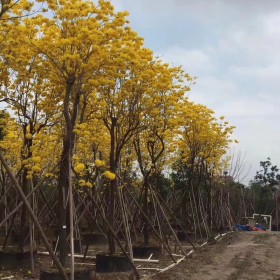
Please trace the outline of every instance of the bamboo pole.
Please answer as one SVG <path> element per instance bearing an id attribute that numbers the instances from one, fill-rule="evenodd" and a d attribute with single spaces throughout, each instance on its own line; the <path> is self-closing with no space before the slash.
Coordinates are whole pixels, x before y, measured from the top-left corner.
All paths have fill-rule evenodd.
<path id="1" fill-rule="evenodd" d="M 193 216 L 192 214 L 194 224 L 194 228 L 195 240 L 197 240 L 197 232 L 196 219 L 193 207 L 192 198 L 190 192 L 189 195 L 190 203 L 192 212 Z"/>
<path id="2" fill-rule="evenodd" d="M 127 213 L 124 208 L 123 194 L 120 189 L 118 185 L 117 187 L 117 196 L 119 200 L 121 211 L 121 216 L 122 218 L 125 231 L 126 243 L 131 260 L 133 263 L 133 254 L 131 241 L 131 237 L 130 235 L 128 222 Z"/>
<path id="3" fill-rule="evenodd" d="M 29 227 L 30 249 L 31 265 L 31 269 L 33 276 L 35 271 L 34 256 L 34 245 L 33 224 L 31 219 L 29 215 L 28 223 L 29 221 Z M 34 203 L 33 196 L 31 196 L 30 199 L 32 202 L 32 209 L 34 209 Z M 31 192 L 33 188 L 33 184 L 30 180 L 30 184 L 31 190 Z"/>
<path id="4" fill-rule="evenodd" d="M 132 199 L 143 215 L 150 225 L 157 237 L 162 243 L 169 255 L 174 262 L 175 264 L 176 262 L 176 261 L 172 255 L 172 253 L 165 243 L 159 235 L 155 228 L 154 227 L 152 223 L 145 213 L 144 212 L 140 205 L 139 204 L 133 196 L 126 187 L 126 190 L 129 195 Z"/>
<path id="5" fill-rule="evenodd" d="M 191 244 L 194 249 L 196 249 L 195 245 L 194 244 L 191 240 L 188 235 L 185 231 L 183 227 L 182 227 L 180 222 L 178 220 L 174 214 L 168 206 L 161 195 L 158 191 L 154 189 L 154 187 L 150 185 L 150 186 L 152 189 L 157 195 L 157 197 L 159 197 L 161 201 L 161 202 L 165 208 L 169 213 L 171 216 L 180 227 L 182 231 L 183 231 L 187 238 L 189 243 Z"/>
<path id="6" fill-rule="evenodd" d="M 127 254 L 126 250 L 125 250 L 120 241 L 116 235 L 114 231 L 114 230 L 111 225 L 106 218 L 104 214 L 100 208 L 98 208 L 98 205 L 93 197 L 89 191 L 85 188 L 85 190 L 87 194 L 91 199 L 93 203 L 96 208 L 97 212 L 99 212 L 100 215 L 103 220 L 108 227 L 109 231 L 111 231 L 113 237 L 116 241 L 124 255 L 127 257 L 132 267 L 134 272 L 137 279 L 141 279 L 140 278 L 139 274 L 133 262 L 130 258 L 129 254 Z"/>
<path id="7" fill-rule="evenodd" d="M 5 223 L 15 212 L 19 210 L 20 207 L 24 204 L 22 200 L 5 218 L 0 224 L 0 229 Z M 45 178 L 42 178 L 36 185 L 32 190 L 27 196 L 25 196 L 27 200 L 38 188 L 40 188 L 43 183 L 45 180 Z M 10 172 L 13 176 L 15 181 L 17 182 L 16 177 L 12 174 L 11 170 Z M 5 162 L 7 167 L 9 168 L 6 162 L 5 160 Z M 4 159 L 2 154 L 0 154 L 3 159 Z M 1 158 L 0 161 L 2 161 Z M 54 170 L 53 168 L 52 171 Z M 12 181 L 13 183 L 13 180 Z"/>
<path id="8" fill-rule="evenodd" d="M 62 276 L 64 280 L 69 280 L 61 264 L 56 257 L 45 235 L 43 230 L 40 225 L 28 201 L 24 193 L 23 192 L 21 187 L 12 172 L 1 152 L 0 153 L 0 160 L 2 163 L 7 172 L 7 173 L 16 189 L 17 189 L 22 200 L 23 204 L 25 204 L 28 212 L 42 239 L 49 253 L 55 264 Z"/>
<path id="9" fill-rule="evenodd" d="M 179 241 L 177 236 L 174 230 L 170 224 L 168 220 L 168 218 L 165 213 L 160 203 L 158 198 L 157 198 L 155 193 L 151 187 L 152 193 L 153 195 L 158 204 L 159 207 L 162 213 L 162 214 L 166 221 L 176 241 L 179 247 L 184 255 L 185 257 L 186 255 L 184 248 L 181 245 L 180 241 Z"/>
<path id="10" fill-rule="evenodd" d="M 74 270 L 75 272 L 74 265 L 74 250 L 73 231 L 73 195 L 72 186 L 71 161 L 70 153 L 68 154 L 69 160 L 68 159 L 69 165 L 69 172 L 68 176 L 69 176 L 68 180 L 69 186 L 68 185 L 69 204 L 69 208 L 70 232 L 70 241 L 71 259 L 71 270 L 70 279 L 73 280 L 74 280 Z"/>
<path id="11" fill-rule="evenodd" d="M 4 220 L 2 220 L 0 224 L 0 228 L 4 225 L 7 220 L 13 215 L 16 214 L 16 213 L 23 204 L 23 202 L 21 202 L 15 207 L 17 208 L 15 208 L 6 216 Z"/>

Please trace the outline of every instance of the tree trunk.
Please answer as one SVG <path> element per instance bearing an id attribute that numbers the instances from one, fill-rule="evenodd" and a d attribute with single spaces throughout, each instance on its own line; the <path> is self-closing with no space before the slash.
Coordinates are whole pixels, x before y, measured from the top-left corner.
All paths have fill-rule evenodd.
<path id="1" fill-rule="evenodd" d="M 70 139 L 66 139 L 63 143 L 62 162 L 61 160 L 59 179 L 58 188 L 58 210 L 59 232 L 59 241 L 58 245 L 59 251 L 59 256 L 61 264 L 65 267 L 68 253 L 68 249 L 67 238 L 69 230 L 69 227 L 66 226 L 69 225 L 68 218 L 67 196 L 68 192 L 69 180 L 69 165 L 70 167 L 69 159 L 69 155 L 71 148 Z"/>
<path id="2" fill-rule="evenodd" d="M 63 113 L 65 121 L 65 133 L 63 141 L 63 147 L 61 157 L 59 178 L 58 185 L 58 209 L 57 209 L 59 225 L 59 245 L 58 243 L 60 262 L 65 268 L 68 253 L 68 249 L 67 238 L 69 231 L 69 212 L 68 201 L 69 179 L 70 169 L 72 165 L 71 162 L 74 151 L 76 137 L 73 131 L 77 120 L 79 108 L 80 98 L 80 92 L 78 88 L 76 92 L 74 92 L 75 76 L 70 76 L 66 83 L 66 89 L 63 106 Z M 71 95 L 73 99 L 73 102 L 72 106 L 70 106 L 70 99 Z"/>
<path id="3" fill-rule="evenodd" d="M 29 225 L 27 217 L 27 209 L 25 205 L 23 205 L 21 211 L 21 220 L 19 236 L 18 241 L 18 248 L 19 252 L 24 250 L 25 240 L 29 232 Z M 28 171 L 27 167 L 23 169 L 22 182 L 22 189 L 25 196 L 29 195 L 30 189 L 30 180 L 27 180 Z M 24 138 L 24 151 L 25 149 L 27 151 L 27 155 L 22 155 L 24 159 L 28 159 L 28 158 L 32 157 L 32 153 L 30 149 L 32 145 L 32 139 L 28 139 Z M 27 134 L 27 130 L 25 125 L 23 128 L 24 136 Z M 32 123 L 30 123 L 30 130 L 32 131 L 33 125 L 32 127 Z"/>
<path id="4" fill-rule="evenodd" d="M 21 211 L 20 230 L 18 238 L 18 249 L 19 251 L 23 251 L 24 249 L 25 241 L 27 234 L 28 236 L 29 229 L 29 225 L 27 217 L 27 210 L 25 205 L 23 205 Z M 29 194 L 30 190 L 29 186 L 28 181 L 26 178 L 27 174 L 27 170 L 25 169 L 23 173 L 22 188 L 24 195 L 26 196 Z"/>

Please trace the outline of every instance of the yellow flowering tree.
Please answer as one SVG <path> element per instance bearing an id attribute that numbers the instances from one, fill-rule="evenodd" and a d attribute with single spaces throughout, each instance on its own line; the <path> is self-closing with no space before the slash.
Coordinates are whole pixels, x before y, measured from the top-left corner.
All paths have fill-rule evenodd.
<path id="1" fill-rule="evenodd" d="M 32 3 L 25 0 L 13 1 L 0 0 L 0 99 L 13 111 L 14 119 L 3 113 L 2 123 L 3 137 L 0 146 L 5 156 L 16 172 L 20 170 L 20 178 L 24 192 L 28 194 L 33 182 L 40 178 L 47 177 L 58 185 L 57 213 L 59 224 L 59 253 L 61 264 L 66 264 L 69 217 L 67 199 L 69 186 L 73 181 L 77 190 L 85 193 L 94 185 L 95 181 L 104 182 L 109 187 L 101 190 L 106 194 L 107 219 L 113 228 L 117 228 L 115 219 L 116 193 L 119 183 L 119 177 L 134 171 L 139 167 L 143 181 L 144 211 L 148 216 L 148 188 L 150 181 L 156 173 L 165 170 L 172 160 L 177 158 L 188 170 L 188 181 L 190 188 L 202 172 L 209 173 L 219 172 L 220 161 L 229 146 L 233 129 L 223 118 L 217 120 L 214 116 L 214 112 L 202 105 L 191 103 L 185 96 L 192 79 L 178 67 L 172 67 L 153 57 L 152 51 L 144 47 L 144 41 L 129 27 L 126 17 L 127 13 L 115 13 L 110 1 L 99 0 L 95 5 L 92 1 L 76 0 L 52 0 L 38 1 L 42 7 L 37 13 L 32 13 Z M 115 244 L 113 236 L 108 227 L 109 250 L 111 254 L 115 253 Z M 144 231 L 144 241 L 148 244 L 148 228 L 146 223 Z M 22 219 L 22 225 L 26 225 L 26 219 Z M 195 197 L 193 201 L 199 201 L 199 197 Z"/>
<path id="2" fill-rule="evenodd" d="M 13 20 L 17 19 L 21 17 L 30 15 L 33 11 L 31 10 L 33 6 L 33 3 L 29 1 L 25 0 L 21 0 L 11 1 L 1 0 L 0 3 L 0 21 L 9 20 Z"/>
<path id="3" fill-rule="evenodd" d="M 6 110 L 1 110 L 0 113 L 0 141 L 1 139 L 0 147 L 4 154 L 5 158 L 9 164 L 13 166 L 15 169 L 15 171 L 18 171 L 21 165 L 20 152 L 21 152 L 22 142 L 21 128 L 15 120 L 15 119 L 11 118 L 10 114 L 5 111 Z"/>
<path id="4" fill-rule="evenodd" d="M 166 159 L 166 152 L 167 146 L 171 145 L 177 125 L 176 121 L 178 110 L 178 106 L 183 102 L 186 92 L 191 89 L 186 84 L 191 82 L 191 77 L 183 72 L 181 68 L 172 68 L 167 64 L 165 64 L 160 61 L 155 61 L 153 66 L 156 74 L 156 80 L 154 84 L 152 84 L 149 90 L 149 98 L 147 101 L 145 109 L 145 117 L 141 120 L 146 130 L 142 130 L 134 137 L 134 146 L 137 156 L 138 164 L 143 177 L 143 209 L 146 216 L 149 216 L 148 209 L 148 202 L 149 186 L 152 182 L 151 181 L 156 178 L 159 173 L 167 167 Z M 144 243 L 147 244 L 149 242 L 148 237 L 148 225 L 146 221 L 144 224 Z"/>
<path id="5" fill-rule="evenodd" d="M 116 173 L 119 173 L 121 155 L 123 150 L 134 135 L 140 130 L 144 128 L 141 120 L 144 115 L 144 110 L 146 102 L 149 97 L 147 91 L 151 84 L 151 80 L 155 80 L 155 76 L 152 65 L 152 52 L 143 47 L 143 40 L 134 32 L 129 27 L 125 27 L 121 41 L 117 41 L 112 45 L 111 52 L 111 62 L 107 64 L 104 70 L 105 76 L 99 80 L 97 94 L 97 100 L 103 105 L 100 109 L 100 117 L 107 130 L 109 138 L 109 171 L 103 175 L 111 181 L 108 192 L 109 209 L 107 218 L 112 226 L 114 223 L 115 194 L 118 183 Z M 115 251 L 115 245 L 113 235 L 108 231 L 109 250 L 112 255 Z"/>
<path id="6" fill-rule="evenodd" d="M 25 19 L 28 40 L 26 42 L 42 59 L 41 67 L 45 70 L 45 79 L 53 86 L 54 94 L 48 93 L 48 101 L 52 95 L 56 103 L 56 108 L 62 112 L 63 136 L 60 171 L 58 183 L 59 187 L 59 215 L 60 233 L 59 246 L 61 263 L 65 264 L 67 252 L 67 244 L 66 240 L 67 232 L 65 225 L 67 224 L 67 209 L 64 199 L 67 195 L 73 155 L 74 155 L 77 136 L 74 131 L 77 124 L 84 118 L 83 114 L 88 112 L 84 106 L 88 105 L 89 95 L 102 85 L 106 88 L 108 84 L 112 85 L 112 81 L 106 78 L 119 67 L 118 62 L 113 60 L 112 56 L 117 57 L 117 50 L 122 49 L 123 41 L 127 42 L 128 31 L 122 27 L 126 24 L 125 13 L 114 13 L 113 7 L 109 2 L 99 1 L 97 5 L 89 1 L 75 0 L 58 1 L 49 0 L 45 1 L 49 15 L 45 17 L 41 15 L 32 19 Z"/>
<path id="7" fill-rule="evenodd" d="M 192 205 L 194 213 L 193 219 L 196 219 L 196 223 L 201 233 L 200 222 L 205 220 L 204 214 L 199 210 L 202 209 L 202 185 L 208 196 L 208 204 L 211 200 L 211 190 L 205 184 L 209 179 L 209 175 L 213 176 L 221 171 L 219 168 L 223 163 L 223 159 L 232 141 L 231 136 L 235 128 L 222 119 L 215 119 L 214 112 L 205 106 L 191 102 L 186 99 L 186 103 L 182 106 L 178 120 L 179 125 L 178 132 L 176 139 L 178 147 L 177 154 L 177 160 L 173 166 L 175 173 L 173 173 L 173 179 L 177 180 L 179 185 L 181 184 L 181 206 L 183 216 L 188 217 L 187 203 L 189 199 Z M 210 213 L 207 218 L 211 219 Z M 184 223 L 187 221 L 185 218 Z"/>
<path id="8" fill-rule="evenodd" d="M 214 112 L 205 106 L 188 101 L 181 112 L 181 127 L 179 131 L 180 137 L 179 135 L 178 143 L 183 161 L 192 169 L 191 173 L 193 173 L 200 168 L 203 163 L 208 165 L 208 171 L 219 172 L 218 168 L 222 158 L 228 150 L 229 146 L 232 141 L 231 136 L 235 127 L 230 125 L 222 119 L 218 120 L 214 117 Z"/>

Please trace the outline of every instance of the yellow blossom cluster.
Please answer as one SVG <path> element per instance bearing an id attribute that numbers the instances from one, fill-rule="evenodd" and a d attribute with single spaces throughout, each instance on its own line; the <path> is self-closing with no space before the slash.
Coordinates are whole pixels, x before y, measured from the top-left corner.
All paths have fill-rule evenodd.
<path id="1" fill-rule="evenodd" d="M 93 186 L 91 182 L 83 180 L 84 179 L 80 179 L 78 182 L 78 185 L 81 187 L 87 187 L 91 188 Z"/>
<path id="2" fill-rule="evenodd" d="M 42 169 L 39 164 L 41 162 L 41 158 L 39 156 L 35 156 L 35 157 L 28 158 L 22 161 L 23 166 L 27 169 L 27 174 L 26 178 L 31 181 L 34 175 L 39 175 L 41 173 Z"/>
<path id="3" fill-rule="evenodd" d="M 79 174 L 80 173 L 82 173 L 85 169 L 85 165 L 82 163 L 78 163 L 76 166 L 75 164 L 74 171 Z"/>
<path id="4" fill-rule="evenodd" d="M 103 174 L 107 179 L 111 180 L 115 180 L 116 176 L 115 174 L 109 171 L 105 171 Z"/>
<path id="5" fill-rule="evenodd" d="M 105 161 L 97 159 L 95 161 L 95 166 L 99 168 L 100 167 L 106 166 L 105 165 Z"/>
<path id="6" fill-rule="evenodd" d="M 25 136 L 26 139 L 31 140 L 33 137 L 31 133 L 27 133 Z"/>
<path id="7" fill-rule="evenodd" d="M 22 146 L 22 140 L 21 129 L 14 119 L 11 118 L 8 113 L 5 112 L 0 110 L 0 126 L 2 137 L 3 137 L 0 142 L 0 147 L 3 153 L 5 158 L 10 165 L 11 165 L 13 169 L 17 170 L 19 169 L 21 165 L 20 154 Z"/>

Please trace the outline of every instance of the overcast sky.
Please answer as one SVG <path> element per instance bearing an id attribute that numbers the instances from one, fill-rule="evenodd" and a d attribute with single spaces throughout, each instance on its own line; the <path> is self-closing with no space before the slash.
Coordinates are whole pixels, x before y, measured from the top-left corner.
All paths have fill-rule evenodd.
<path id="1" fill-rule="evenodd" d="M 280 166 L 280 133 L 279 129 L 280 113 L 279 107 L 280 101 L 280 1 L 276 0 L 111 0 L 117 10 L 126 10 L 130 12 L 130 18 L 131 25 L 145 40 L 145 45 L 150 48 L 158 55 L 175 66 L 180 64 L 192 76 L 198 76 L 197 84 L 193 86 L 189 96 L 191 100 L 204 104 L 215 111 L 218 116 L 225 115 L 230 124 L 237 126 L 234 137 L 241 143 L 235 149 L 239 150 L 246 155 L 246 168 L 251 167 L 249 174 L 243 182 L 248 182 L 259 168 L 259 162 L 270 156 L 273 164 Z"/>

